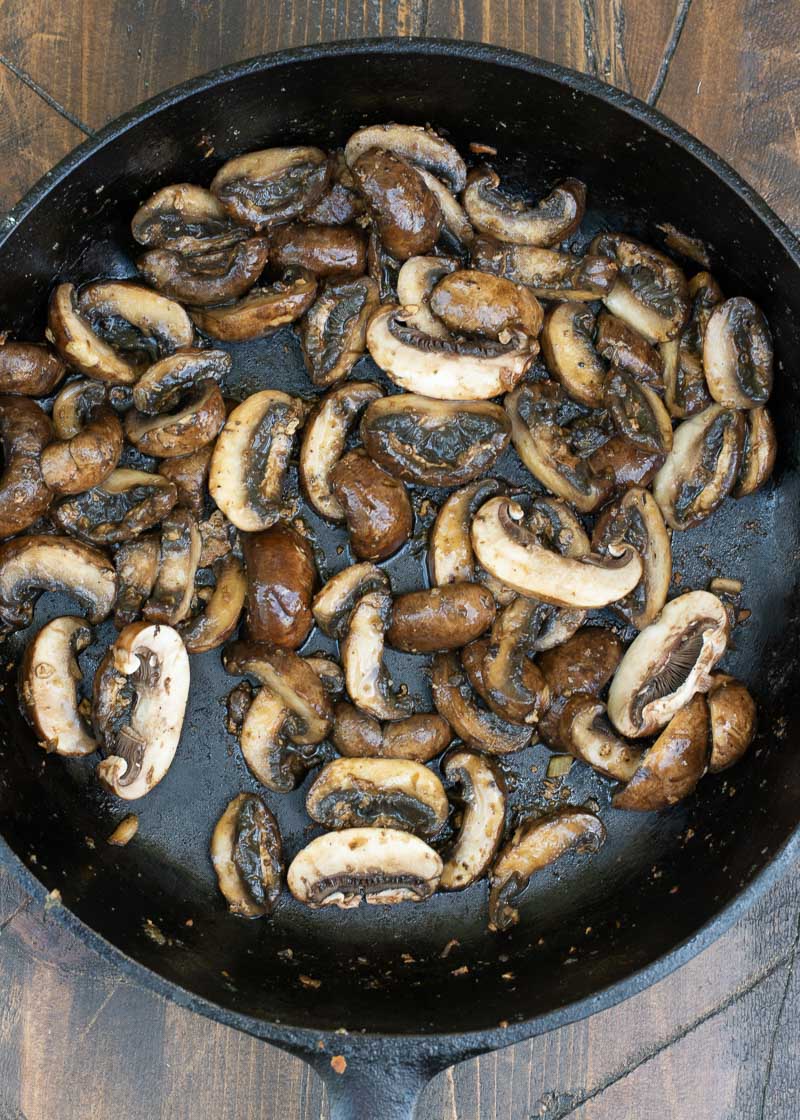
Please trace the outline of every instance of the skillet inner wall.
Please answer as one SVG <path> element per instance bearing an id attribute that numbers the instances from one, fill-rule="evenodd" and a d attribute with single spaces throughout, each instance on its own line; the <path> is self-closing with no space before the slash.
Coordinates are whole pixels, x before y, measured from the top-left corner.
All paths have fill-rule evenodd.
<path id="1" fill-rule="evenodd" d="M 800 365 L 798 276 L 789 255 L 728 187 L 680 148 L 613 107 L 548 79 L 482 60 L 404 53 L 326 57 L 249 73 L 162 110 L 116 138 L 57 185 L 0 248 L 0 322 L 23 337 L 40 330 L 47 296 L 54 280 L 132 274 L 129 220 L 137 204 L 158 186 L 179 180 L 207 183 L 224 158 L 262 145 L 297 142 L 335 146 L 360 124 L 396 119 L 447 129 L 462 152 L 472 140 L 499 147 L 498 167 L 507 179 L 536 193 L 567 173 L 589 182 L 592 227 L 622 228 L 657 240 L 656 223 L 666 221 L 711 243 L 717 275 L 727 293 L 752 295 L 763 307 L 773 328 L 779 360 L 774 406 L 781 447 L 776 484 L 740 503 L 729 502 L 709 523 L 674 542 L 683 588 L 703 586 L 716 574 L 742 577 L 751 618 L 725 664 L 750 684 L 760 706 L 760 738 L 745 762 L 727 775 L 704 779 L 697 797 L 666 814 L 628 815 L 608 809 L 610 785 L 576 765 L 567 780 L 574 801 L 597 798 L 610 839 L 599 855 L 542 874 L 528 892 L 520 928 L 502 937 L 485 931 L 486 884 L 420 906 L 309 913 L 285 896 L 273 922 L 244 922 L 225 915 L 206 854 L 210 828 L 234 791 L 256 788 L 224 727 L 224 698 L 234 682 L 219 666 L 218 651 L 193 660 L 192 698 L 179 755 L 161 786 L 143 801 L 124 807 L 97 789 L 88 764 L 44 757 L 16 709 L 13 670 L 8 673 L 0 724 L 0 821 L 7 842 L 82 919 L 126 953 L 191 991 L 253 1017 L 300 1026 L 406 1032 L 480 1029 L 550 1011 L 621 980 L 694 933 L 760 869 L 797 824 L 797 705 L 787 702 L 797 687 L 798 389 L 789 374 Z M 249 391 L 268 385 L 309 393 L 296 340 L 284 331 L 268 341 L 235 348 L 236 382 Z M 308 836 L 301 792 L 267 799 L 279 814 L 290 858 Z M 541 746 L 524 753 L 518 801 L 538 787 L 549 754 Z M 421 584 L 424 559 L 411 547 L 391 566 L 398 590 Z M 124 850 L 104 844 L 114 822 L 131 809 L 140 815 L 140 833 Z M 421 695 L 428 689 L 420 659 L 398 656 L 394 669 Z M 342 536 L 314 521 L 331 572 L 348 560 L 335 554 Z M 47 596 L 38 607 L 34 629 L 71 606 Z M 375 368 L 364 358 L 356 374 L 372 377 Z"/>

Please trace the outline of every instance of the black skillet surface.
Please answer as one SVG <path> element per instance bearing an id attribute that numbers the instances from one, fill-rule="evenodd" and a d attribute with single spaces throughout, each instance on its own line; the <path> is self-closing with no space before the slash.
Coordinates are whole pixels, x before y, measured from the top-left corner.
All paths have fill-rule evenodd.
<path id="1" fill-rule="evenodd" d="M 284 894 L 273 921 L 246 922 L 227 916 L 206 854 L 211 827 L 229 798 L 240 789 L 257 789 L 224 725 L 224 697 L 235 682 L 222 671 L 218 651 L 192 659 L 192 691 L 181 746 L 170 773 L 152 795 L 130 807 L 108 797 L 92 781 L 93 762 L 44 757 L 18 713 L 10 668 L 0 718 L 0 859 L 31 893 L 60 890 L 64 918 L 79 936 L 163 993 L 200 1012 L 299 1053 L 329 1079 L 335 1116 L 408 1116 L 423 1079 L 452 1061 L 553 1028 L 633 994 L 707 945 L 797 854 L 799 754 L 797 573 L 800 556 L 800 390 L 794 372 L 800 365 L 800 250 L 789 232 L 728 168 L 682 131 L 634 99 L 580 75 L 507 51 L 469 44 L 391 40 L 307 48 L 253 60 L 173 90 L 109 127 L 44 179 L 5 221 L 0 238 L 0 324 L 23 337 L 39 337 L 48 292 L 56 280 L 132 275 L 129 217 L 155 188 L 179 180 L 207 183 L 220 163 L 236 153 L 271 144 L 307 142 L 333 148 L 361 124 L 395 120 L 430 123 L 446 132 L 463 153 L 471 140 L 495 145 L 502 179 L 537 196 L 565 174 L 588 181 L 590 208 L 584 231 L 618 227 L 660 244 L 658 224 L 666 221 L 708 242 L 723 290 L 756 298 L 772 324 L 778 362 L 773 408 L 781 446 L 775 478 L 760 494 L 726 506 L 707 523 L 674 541 L 681 590 L 705 586 L 713 575 L 740 577 L 751 614 L 723 665 L 750 684 L 761 711 L 759 739 L 742 766 L 704 781 L 696 797 L 664 814 L 635 815 L 610 810 L 610 783 L 575 765 L 563 785 L 571 801 L 597 800 L 609 837 L 600 854 L 542 873 L 528 891 L 519 928 L 503 936 L 486 931 L 486 884 L 418 906 L 312 913 Z M 234 347 L 233 396 L 272 386 L 311 395 L 295 337 L 288 329 L 267 340 Z M 300 791 L 267 799 L 278 814 L 290 858 L 311 835 Z M 514 757 L 516 804 L 539 800 L 548 754 L 540 745 Z M 416 539 L 387 565 L 396 591 L 424 584 L 424 516 Z M 324 576 L 349 563 L 345 537 L 307 512 Z M 395 654 L 391 667 L 423 704 L 428 693 L 424 659 Z M 124 850 L 103 841 L 131 807 L 140 815 L 140 833 Z M 38 605 L 33 630 L 71 605 L 45 595 Z M 496 471 L 513 482 L 524 476 L 509 454 Z M 112 630 L 107 623 L 83 662 L 89 669 Z M 347 1072 L 331 1073 L 333 1054 L 346 1056 Z M 355 369 L 358 377 L 377 376 L 367 357 Z M 331 647 L 315 633 L 304 652 Z M 10 666 L 24 633 L 3 659 Z"/>

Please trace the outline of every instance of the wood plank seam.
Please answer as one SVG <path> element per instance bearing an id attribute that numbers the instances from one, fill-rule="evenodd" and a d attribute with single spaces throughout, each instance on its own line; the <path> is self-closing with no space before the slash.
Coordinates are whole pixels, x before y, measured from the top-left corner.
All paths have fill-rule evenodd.
<path id="1" fill-rule="evenodd" d="M 6 56 L 0 52 L 0 63 L 4 66 L 47 104 L 51 108 L 62 117 L 71 123 L 88 137 L 93 137 L 96 133 L 79 118 L 59 102 L 50 94 L 23 69 Z"/>
<path id="2" fill-rule="evenodd" d="M 764 1120 L 765 1113 L 774 1060 L 777 1039 L 794 972 L 798 948 L 800 944 L 800 914 L 799 912 L 795 937 L 789 955 L 789 965 L 784 986 L 771 1036 L 759 1114 L 759 1120 Z"/>
<path id="3" fill-rule="evenodd" d="M 668 74 L 685 26 L 693 0 L 680 0 L 678 6 L 670 35 L 655 79 L 646 99 L 648 104 L 656 106 L 665 85 Z"/>

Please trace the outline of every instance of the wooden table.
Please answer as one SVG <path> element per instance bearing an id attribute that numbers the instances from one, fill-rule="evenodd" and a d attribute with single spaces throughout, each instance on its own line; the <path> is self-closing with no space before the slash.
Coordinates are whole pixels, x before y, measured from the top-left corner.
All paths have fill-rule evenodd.
<path id="1" fill-rule="evenodd" d="M 800 190 L 798 0 L 464 0 L 57 0 L 6 0 L 0 8 L 0 206 L 9 206 L 49 167 L 106 121 L 168 86 L 225 63 L 293 44 L 372 35 L 427 35 L 482 40 L 515 48 L 595 74 L 656 104 L 728 159 L 796 230 L 800 225 Z M 796 1037 L 800 1001 L 800 873 L 785 877 L 734 929 L 681 971 L 614 1010 L 441 1074 L 426 1091 L 418 1115 L 425 1120 L 531 1119 L 792 1120 L 800 1115 L 800 1051 Z M 300 1061 L 184 1011 L 130 982 L 31 904 L 10 881 L 0 878 L 0 1120 L 206 1120 L 308 1120 L 328 1114 L 322 1084 Z"/>

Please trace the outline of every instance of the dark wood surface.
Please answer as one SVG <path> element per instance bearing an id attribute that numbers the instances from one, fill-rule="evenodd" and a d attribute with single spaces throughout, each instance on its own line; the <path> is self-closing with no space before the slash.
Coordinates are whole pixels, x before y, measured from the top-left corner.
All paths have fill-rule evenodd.
<path id="1" fill-rule="evenodd" d="M 0 207 L 10 206 L 45 171 L 95 128 L 163 88 L 219 65 L 286 45 L 367 35 L 429 35 L 482 40 L 515 48 L 587 71 L 650 100 L 726 157 L 796 230 L 800 225 L 799 0 L 226 0 L 6 0 L 0 7 Z M 581 1023 L 468 1063 L 442 1074 L 427 1088 L 419 1110 L 420 1120 L 522 1120 L 528 1118 L 591 1120 L 793 1120 L 800 1115 L 800 968 L 800 873 L 781 880 L 736 926 L 702 955 L 639 997 Z M 327 1115 L 324 1089 L 301 1061 L 184 1011 L 132 983 L 87 949 L 0 875 L 0 1120 L 269 1120 L 309 1120 Z"/>

